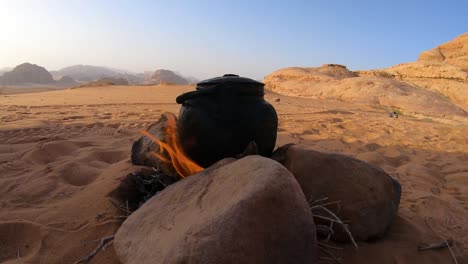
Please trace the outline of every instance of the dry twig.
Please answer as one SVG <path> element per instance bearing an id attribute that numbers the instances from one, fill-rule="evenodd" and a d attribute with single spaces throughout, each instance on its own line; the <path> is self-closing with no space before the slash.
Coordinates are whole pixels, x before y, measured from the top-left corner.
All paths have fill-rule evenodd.
<path id="1" fill-rule="evenodd" d="M 129 204 L 127 199 L 126 201 L 126 207 L 127 217 L 130 215 Z"/>
<path id="2" fill-rule="evenodd" d="M 344 248 L 332 246 L 324 243 L 318 242 L 318 245 L 324 247 L 333 249 L 338 250 L 343 250 Z"/>
<path id="3" fill-rule="evenodd" d="M 100 242 L 98 245 L 91 253 L 77 261 L 73 264 L 85 263 L 89 261 L 101 250 L 103 250 L 103 251 L 112 243 L 114 239 L 114 235 L 112 235 L 103 238 L 91 241 L 85 242 L 86 243 L 96 242 L 98 241 Z"/>
<path id="4" fill-rule="evenodd" d="M 325 212 L 331 216 L 333 218 L 322 216 L 323 215 L 314 214 L 314 218 L 315 217 L 330 221 L 330 222 L 337 223 L 341 225 L 345 231 L 356 249 L 358 249 L 358 246 L 352 234 L 345 223 L 338 217 L 335 214 L 325 207 L 318 205 L 314 206 L 313 205 L 313 209 L 319 209 Z"/>
<path id="5" fill-rule="evenodd" d="M 325 260 L 332 260 L 336 262 L 337 263 L 341 263 L 341 258 L 338 258 L 331 253 L 330 251 L 325 248 L 321 246 L 319 246 L 319 249 L 326 253 L 329 257 L 330 258 L 326 257 L 320 257 L 320 259 Z"/>
<path id="6" fill-rule="evenodd" d="M 420 251 L 436 249 L 440 249 L 445 248 L 449 246 L 453 246 L 454 241 L 451 239 L 447 239 L 445 242 L 445 240 L 441 242 L 437 243 L 427 244 L 422 244 L 418 246 L 418 250 Z"/>
<path id="7" fill-rule="evenodd" d="M 329 197 L 324 197 L 314 201 L 310 200 L 309 202 L 311 210 L 313 213 L 313 217 L 323 220 L 328 221 L 329 225 L 322 224 L 316 225 L 317 232 L 321 232 L 322 234 L 327 236 L 323 241 L 329 242 L 330 237 L 334 234 L 333 225 L 336 223 L 341 226 L 349 237 L 355 248 L 357 249 L 358 247 L 347 225 L 334 213 L 326 207 L 333 204 L 337 204 L 339 211 L 341 201 L 327 202 Z M 319 249 L 328 256 L 319 258 L 322 260 L 332 261 L 336 263 L 341 263 L 341 258 L 337 258 L 332 252 L 332 250 L 343 250 L 343 248 L 338 247 L 319 242 L 318 243 Z"/>
<path id="8" fill-rule="evenodd" d="M 20 248 L 18 246 L 17 251 L 17 256 L 18 260 L 21 260 Z"/>
<path id="9" fill-rule="evenodd" d="M 320 204 L 320 203 L 328 200 L 328 197 L 324 197 L 316 200 L 312 200 L 312 198 L 309 199 L 309 203 L 313 208 L 313 205 Z"/>
<path id="10" fill-rule="evenodd" d="M 125 207 L 119 203 L 112 199 L 109 199 L 111 203 L 119 209 L 126 213 L 127 215 L 127 216 L 131 214 L 133 212 L 129 211 L 128 207 Z"/>
<path id="11" fill-rule="evenodd" d="M 437 233 L 427 218 L 424 218 L 425 222 L 434 234 L 442 240 L 443 240 L 446 245 L 448 248 L 453 258 L 455 264 L 458 264 L 458 261 L 453 251 L 452 252 L 451 244 L 450 246 L 449 241 Z M 453 241 L 452 242 L 453 244 Z"/>

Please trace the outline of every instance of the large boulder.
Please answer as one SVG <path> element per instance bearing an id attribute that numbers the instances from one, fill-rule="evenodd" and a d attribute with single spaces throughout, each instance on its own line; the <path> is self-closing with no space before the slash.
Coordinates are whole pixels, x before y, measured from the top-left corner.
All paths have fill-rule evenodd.
<path id="1" fill-rule="evenodd" d="M 317 246 L 313 217 L 300 186 L 291 174 L 282 166 L 273 160 L 258 156 L 250 156 L 222 165 L 216 164 L 209 168 L 176 183 L 154 196 L 124 222 L 115 237 L 115 250 L 122 263 L 278 263 L 317 263 Z"/>
<path id="2" fill-rule="evenodd" d="M 401 193 L 401 187 L 399 183 L 381 169 L 365 162 L 342 154 L 323 153 L 312 150 L 299 145 L 288 145 L 276 150 L 272 157 L 282 163 L 296 178 L 308 200 L 312 202 L 327 197 L 329 202 L 340 202 L 340 209 L 332 209 L 337 216 L 345 222 L 349 221 L 349 228 L 355 239 L 364 240 L 381 237 L 386 231 L 397 214 Z M 335 229 L 335 239 L 339 241 L 347 241 L 348 237 L 342 228 L 338 225 L 334 225 Z"/>

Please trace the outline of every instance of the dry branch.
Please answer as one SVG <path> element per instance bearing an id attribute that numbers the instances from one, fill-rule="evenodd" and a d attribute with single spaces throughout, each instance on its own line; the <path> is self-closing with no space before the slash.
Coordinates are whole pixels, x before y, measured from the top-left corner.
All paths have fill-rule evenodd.
<path id="1" fill-rule="evenodd" d="M 323 247 L 319 245 L 319 249 L 324 252 L 329 256 L 329 258 L 325 257 L 320 257 L 320 259 L 325 260 L 332 260 L 336 262 L 337 263 L 341 263 L 341 258 L 338 258 L 331 253 L 330 251 Z"/>
<path id="2" fill-rule="evenodd" d="M 420 251 L 436 249 L 440 249 L 445 248 L 449 246 L 453 246 L 454 242 L 452 239 L 448 239 L 443 241 L 442 242 L 429 244 L 422 244 L 418 246 L 418 250 Z"/>
<path id="3" fill-rule="evenodd" d="M 127 214 L 127 216 L 131 214 L 132 212 L 128 209 L 128 205 L 125 207 L 119 203 L 112 199 L 109 199 L 110 202 L 119 209 L 123 211 L 123 212 Z"/>
<path id="4" fill-rule="evenodd" d="M 443 240 L 446 245 L 448 248 L 453 258 L 455 264 L 458 264 L 458 261 L 453 251 L 452 252 L 451 244 L 450 246 L 449 241 L 437 233 L 427 218 L 424 218 L 425 222 L 434 234 L 442 240 Z M 453 241 L 452 242 L 453 244 Z"/>
<path id="5" fill-rule="evenodd" d="M 322 210 L 323 211 L 327 213 L 330 217 L 325 217 L 327 216 L 320 215 L 315 212 L 314 213 L 313 217 L 316 217 L 321 219 L 330 221 L 332 223 L 336 223 L 343 227 L 348 236 L 356 249 L 357 251 L 358 247 L 358 246 L 354 238 L 347 225 L 338 217 L 335 214 L 325 207 L 320 205 L 316 205 L 311 207 L 312 211 Z"/>
<path id="6" fill-rule="evenodd" d="M 344 248 L 333 246 L 329 245 L 324 243 L 318 242 L 319 247 L 320 246 L 329 248 L 337 250 L 343 250 Z"/>
<path id="7" fill-rule="evenodd" d="M 328 242 L 330 238 L 334 233 L 333 226 L 335 223 L 341 226 L 349 237 L 357 251 L 358 247 L 347 225 L 334 213 L 326 207 L 333 204 L 337 204 L 339 211 L 341 201 L 327 202 L 329 197 L 325 197 L 315 200 L 310 200 L 309 202 L 311 210 L 313 213 L 313 217 L 323 220 L 328 221 L 328 225 L 324 224 L 320 224 L 316 225 L 317 235 L 320 231 L 326 237 L 323 241 Z M 343 248 L 338 247 L 319 242 L 318 243 L 318 248 L 328 256 L 324 257 L 320 257 L 320 260 L 332 261 L 336 263 L 341 263 L 341 258 L 338 258 L 330 251 L 335 250 L 343 250 Z"/>
<path id="8" fill-rule="evenodd" d="M 99 243 L 98 245 L 91 253 L 77 261 L 73 264 L 85 263 L 91 260 L 94 256 L 98 254 L 100 250 L 104 250 L 103 251 L 112 243 L 114 239 L 114 235 L 112 235 L 100 239 L 87 242 L 88 243 L 99 241 Z"/>

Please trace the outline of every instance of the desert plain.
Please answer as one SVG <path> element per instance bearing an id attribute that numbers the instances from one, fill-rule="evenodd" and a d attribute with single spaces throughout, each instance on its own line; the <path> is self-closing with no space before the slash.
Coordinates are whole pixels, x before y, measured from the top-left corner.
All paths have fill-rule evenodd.
<path id="1" fill-rule="evenodd" d="M 109 200 L 109 194 L 127 174 L 138 169 L 129 161 L 132 142 L 140 137 L 139 131 L 159 119 L 160 115 L 167 111 L 177 113 L 181 105 L 175 104 L 175 97 L 183 92 L 194 90 L 193 86 L 160 85 L 156 86 L 115 86 L 71 89 L 47 92 L 0 96 L 1 127 L 0 132 L 0 229 L 0 261 L 7 263 L 17 263 L 19 258 L 25 263 L 72 263 L 93 250 L 96 244 L 91 241 L 113 234 L 122 221 L 117 217 L 122 214 Z M 463 256 L 468 244 L 468 190 L 467 147 L 468 123 L 438 120 L 400 115 L 398 119 L 389 117 L 387 110 L 339 101 L 290 97 L 268 92 L 265 98 L 275 106 L 279 117 L 278 146 L 288 143 L 298 143 L 308 145 L 319 151 L 344 153 L 377 165 L 401 182 L 403 190 L 399 216 L 384 239 L 369 243 L 361 243 L 357 253 L 350 246 L 343 251 L 345 263 L 441 263 L 451 258 L 448 250 L 417 252 L 418 244 L 439 240 L 424 223 L 427 217 L 439 233 L 456 240 L 455 253 Z M 116 263 L 116 259 L 111 247 L 96 256 L 91 263 Z"/>
<path id="2" fill-rule="evenodd" d="M 264 98 L 276 108 L 279 119 L 277 147 L 288 143 L 304 144 L 318 151 L 343 153 L 380 167 L 401 183 L 403 189 L 399 214 L 384 238 L 374 241 L 360 242 L 357 252 L 351 245 L 341 245 L 345 249 L 337 252 L 343 263 L 453 263 L 453 257 L 448 249 L 417 251 L 418 244 L 442 242 L 440 237 L 453 239 L 452 251 L 460 263 L 465 261 L 468 248 L 468 121 L 466 99 L 467 83 L 454 78 L 444 80 L 454 85 L 439 85 L 439 79 L 405 75 L 400 76 L 402 80 L 389 79 L 382 71 L 357 73 L 351 77 L 343 66 L 326 65 L 322 67 L 306 69 L 290 68 L 273 74 L 264 79 L 269 88 Z M 147 86 L 116 86 L 82 87 L 40 92 L 9 89 L 7 94 L 0 95 L 0 263 L 74 263 L 94 250 L 99 239 L 114 234 L 126 216 L 111 203 L 111 193 L 124 177 L 139 168 L 130 162 L 130 151 L 133 142 L 141 136 L 139 132 L 158 120 L 163 112 L 178 113 L 180 106 L 175 101 L 176 96 L 195 89 L 194 85 L 164 85 Z M 89 263 L 119 263 L 112 246 L 96 255 Z M 448 66 L 441 62 L 415 62 L 414 67 L 434 71 Z M 314 91 L 307 95 L 305 81 L 321 83 Z M 388 117 L 393 110 L 399 113 L 399 118 Z M 426 85 L 424 89 L 413 85 L 417 81 Z M 411 85 L 404 81 L 409 78 L 416 80 Z"/>

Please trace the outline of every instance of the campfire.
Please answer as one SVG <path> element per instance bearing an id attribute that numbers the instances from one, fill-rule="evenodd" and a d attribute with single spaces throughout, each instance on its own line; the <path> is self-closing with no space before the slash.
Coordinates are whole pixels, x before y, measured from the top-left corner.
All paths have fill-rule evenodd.
<path id="1" fill-rule="evenodd" d="M 181 178 L 184 178 L 194 174 L 204 169 L 197 164 L 186 155 L 182 149 L 178 140 L 177 129 L 177 121 L 175 115 L 170 113 L 166 113 L 167 125 L 166 123 L 165 134 L 167 135 L 166 142 L 161 141 L 144 129 L 141 133 L 142 134 L 150 139 L 159 146 L 159 152 L 151 151 L 150 153 L 162 162 L 164 167 L 173 167 L 177 173 Z"/>
<path id="2" fill-rule="evenodd" d="M 263 85 L 230 75 L 202 83 L 197 91 L 184 94 L 176 100 L 183 105 L 178 119 L 174 113 L 164 113 L 160 120 L 141 132 L 142 136 L 132 145 L 132 163 L 146 167 L 128 176 L 123 182 L 119 192 L 121 203 L 117 206 L 128 213 L 134 212 L 123 224 L 116 236 L 116 251 L 123 263 L 148 263 L 145 253 L 169 263 L 246 263 L 266 263 L 275 262 L 314 263 L 318 258 L 339 261 L 332 250 L 342 248 L 330 245 L 330 241 L 350 242 L 357 250 L 359 241 L 382 237 L 397 213 L 401 194 L 401 185 L 380 169 L 366 163 L 344 155 L 318 152 L 290 144 L 279 148 L 273 153 L 276 137 L 277 119 L 275 110 L 263 100 Z M 240 231 L 243 236 L 231 238 Z M 150 253 L 144 251 L 152 243 Z"/>

